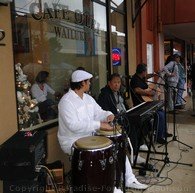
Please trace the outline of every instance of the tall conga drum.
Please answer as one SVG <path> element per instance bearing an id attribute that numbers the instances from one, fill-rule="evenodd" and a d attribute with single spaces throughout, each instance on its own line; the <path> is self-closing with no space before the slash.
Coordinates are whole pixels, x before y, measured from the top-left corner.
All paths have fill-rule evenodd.
<path id="1" fill-rule="evenodd" d="M 87 137 L 84 137 L 77 140 L 73 145 L 73 151 L 71 167 L 72 167 L 72 192 L 77 193 L 85 192 L 88 193 L 113 193 L 114 189 L 115 173 L 115 168 L 113 154 L 113 142 L 109 139 L 105 137 L 101 136 L 91 136 Z"/>
<path id="2" fill-rule="evenodd" d="M 123 149 L 124 144 L 124 140 L 122 135 L 122 131 L 119 125 L 117 125 L 117 128 L 112 131 L 108 131 L 102 130 L 100 129 L 96 130 L 95 135 L 98 136 L 103 136 L 108 138 L 113 141 L 114 145 L 114 157 L 116 173 L 116 182 L 115 184 L 117 188 L 119 187 L 121 182 L 121 178 L 123 173 L 125 158 L 124 147 Z"/>

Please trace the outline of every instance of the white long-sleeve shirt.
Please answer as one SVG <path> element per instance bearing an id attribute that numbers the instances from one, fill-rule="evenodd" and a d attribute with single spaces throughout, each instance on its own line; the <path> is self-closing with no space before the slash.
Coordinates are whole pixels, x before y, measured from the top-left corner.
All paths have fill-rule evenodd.
<path id="1" fill-rule="evenodd" d="M 43 90 L 41 90 L 41 89 L 37 83 L 34 83 L 32 86 L 31 91 L 33 98 L 36 98 L 38 102 L 44 102 L 47 98 L 47 94 L 50 93 L 53 95 L 55 94 L 55 92 L 48 84 L 44 83 L 43 86 Z"/>
<path id="2" fill-rule="evenodd" d="M 104 111 L 96 102 L 90 95 L 84 93 L 83 98 L 82 100 L 74 91 L 70 89 L 69 92 L 64 95 L 60 101 L 58 106 L 59 112 L 59 121 L 58 138 L 60 145 L 62 149 L 65 153 L 71 154 L 71 148 L 75 141 L 80 138 L 88 136 L 91 136 L 94 131 L 95 133 L 95 130 L 100 128 L 100 121 L 106 121 L 107 116 L 113 114 L 109 111 Z"/>

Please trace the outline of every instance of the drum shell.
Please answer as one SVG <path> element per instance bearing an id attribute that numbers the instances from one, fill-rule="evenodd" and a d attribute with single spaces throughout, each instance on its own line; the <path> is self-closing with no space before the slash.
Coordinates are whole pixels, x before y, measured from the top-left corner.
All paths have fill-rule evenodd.
<path id="1" fill-rule="evenodd" d="M 99 136 L 103 136 L 108 138 L 113 141 L 114 145 L 114 153 L 115 169 L 116 171 L 115 186 L 118 188 L 120 185 L 121 180 L 124 168 L 125 158 L 125 154 L 123 146 L 124 146 L 124 140 L 122 134 L 119 133 L 115 134 L 109 134 L 107 135 L 99 133 L 101 132 L 97 132 L 93 135 Z"/>
<path id="2" fill-rule="evenodd" d="M 76 193 L 84 192 L 89 193 L 95 192 L 98 193 L 113 193 L 114 189 L 115 174 L 115 164 L 113 160 L 113 144 L 108 147 L 91 150 L 83 150 L 76 147 L 74 147 L 74 150 L 72 158 L 72 184 L 73 192 Z M 104 160 L 105 165 L 101 164 L 101 160 Z"/>

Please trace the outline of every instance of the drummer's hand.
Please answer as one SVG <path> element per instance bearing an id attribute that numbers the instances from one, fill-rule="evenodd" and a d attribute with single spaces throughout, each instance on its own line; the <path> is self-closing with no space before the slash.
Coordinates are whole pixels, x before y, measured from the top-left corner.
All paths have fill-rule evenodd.
<path id="1" fill-rule="evenodd" d="M 100 125 L 101 130 L 109 131 L 113 130 L 113 127 L 111 126 L 109 126 L 111 125 L 105 122 L 101 122 Z"/>
<path id="2" fill-rule="evenodd" d="M 107 122 L 113 122 L 113 121 L 115 117 L 113 114 L 112 114 L 107 117 Z"/>

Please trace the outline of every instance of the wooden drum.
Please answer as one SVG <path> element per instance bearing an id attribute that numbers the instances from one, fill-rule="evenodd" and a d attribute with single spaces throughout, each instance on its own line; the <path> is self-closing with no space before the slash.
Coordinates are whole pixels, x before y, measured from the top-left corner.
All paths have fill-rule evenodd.
<path id="1" fill-rule="evenodd" d="M 73 144 L 72 167 L 72 191 L 75 193 L 85 192 L 88 193 L 113 193 L 114 189 L 115 172 L 115 168 L 113 154 L 114 153 L 113 146 L 113 142 L 109 139 L 105 137 L 101 136 L 90 136 L 88 137 L 80 138 Z"/>
<path id="2" fill-rule="evenodd" d="M 125 158 L 125 154 L 123 146 L 124 142 L 122 135 L 122 131 L 120 127 L 119 129 L 119 125 L 116 130 L 110 131 L 105 131 L 100 129 L 96 131 L 95 135 L 98 136 L 103 136 L 108 138 L 113 141 L 114 145 L 114 156 L 116 175 L 116 187 L 118 188 L 120 186 L 122 174 L 124 166 L 123 168 Z"/>

